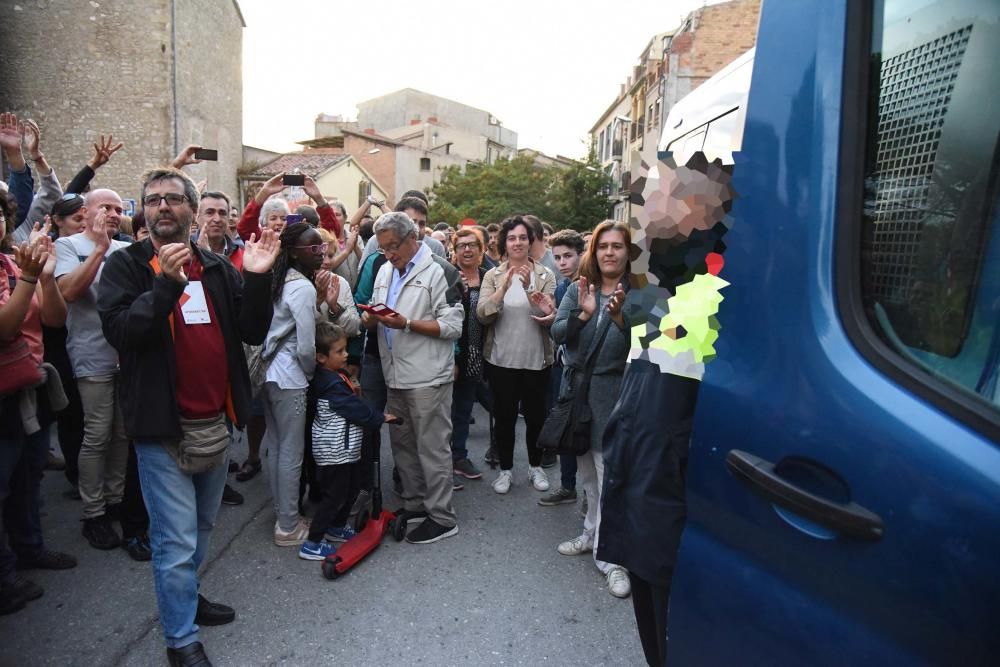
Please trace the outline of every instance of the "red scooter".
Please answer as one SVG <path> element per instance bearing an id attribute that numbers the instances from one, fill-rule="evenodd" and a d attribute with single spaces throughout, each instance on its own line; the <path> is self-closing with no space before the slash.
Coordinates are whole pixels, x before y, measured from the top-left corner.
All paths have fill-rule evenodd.
<path id="1" fill-rule="evenodd" d="M 382 503 L 380 464 L 380 439 L 377 434 L 366 434 L 367 444 L 372 447 L 374 472 L 373 485 L 371 496 L 371 508 L 360 511 L 355 524 L 357 534 L 339 547 L 336 552 L 326 557 L 322 563 L 323 576 L 330 580 L 336 579 L 355 565 L 380 545 L 386 532 L 395 534 L 396 523 L 396 514 L 383 508 Z M 402 424 L 404 419 L 397 417 L 394 424 Z"/>

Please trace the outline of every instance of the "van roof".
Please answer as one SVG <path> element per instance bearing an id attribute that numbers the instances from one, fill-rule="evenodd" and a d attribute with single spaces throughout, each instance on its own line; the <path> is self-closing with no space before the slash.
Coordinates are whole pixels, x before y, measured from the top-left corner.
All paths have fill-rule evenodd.
<path id="1" fill-rule="evenodd" d="M 663 151 L 674 140 L 726 113 L 745 104 L 749 90 L 755 52 L 755 48 L 751 48 L 683 98 L 670 109 L 657 149 Z"/>

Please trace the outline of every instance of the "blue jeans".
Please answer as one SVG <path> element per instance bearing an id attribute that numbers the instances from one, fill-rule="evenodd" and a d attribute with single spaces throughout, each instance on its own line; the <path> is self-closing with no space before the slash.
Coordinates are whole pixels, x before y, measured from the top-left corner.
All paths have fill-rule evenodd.
<path id="1" fill-rule="evenodd" d="M 158 442 L 135 442 L 141 486 L 149 516 L 154 580 L 161 623 L 167 648 L 180 648 L 198 640 L 198 627 L 195 622 L 198 600 L 198 570 L 208 550 L 211 533 L 220 504 L 227 474 L 227 462 L 203 473 L 189 475 L 181 472 L 171 454 Z"/>
<path id="2" fill-rule="evenodd" d="M 489 412 L 492 408 L 489 390 L 484 380 L 477 381 L 462 377 L 461 374 L 454 384 L 451 415 L 453 432 L 451 448 L 453 461 L 457 461 L 468 458 L 467 442 L 472 411 L 476 400 Z"/>
<path id="3" fill-rule="evenodd" d="M 40 517 L 40 484 L 47 458 L 50 428 L 46 427 L 33 434 L 26 435 L 18 420 L 10 420 L 13 432 L 0 434 L 0 506 L 2 510 L 0 517 L 0 582 L 10 583 L 14 576 L 17 556 L 31 555 L 44 548 Z"/>

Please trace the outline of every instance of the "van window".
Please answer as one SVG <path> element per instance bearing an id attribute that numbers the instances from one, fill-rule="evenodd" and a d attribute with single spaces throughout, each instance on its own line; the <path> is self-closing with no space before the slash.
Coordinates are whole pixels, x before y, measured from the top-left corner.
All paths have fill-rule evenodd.
<path id="1" fill-rule="evenodd" d="M 876 4 L 871 59 L 871 81 L 865 158 L 862 251 L 862 288 L 866 314 L 877 332 L 900 357 L 934 379 L 953 384 L 995 407 L 1000 401 L 1000 234 L 997 229 L 1000 173 L 1000 117 L 996 104 L 1000 99 L 1000 4 L 983 0 L 886 0 Z"/>
<path id="2" fill-rule="evenodd" d="M 738 108 L 733 110 L 711 121 L 707 129 L 702 149 L 709 160 L 732 153 L 740 148 L 736 143 L 737 122 L 739 117 Z"/>

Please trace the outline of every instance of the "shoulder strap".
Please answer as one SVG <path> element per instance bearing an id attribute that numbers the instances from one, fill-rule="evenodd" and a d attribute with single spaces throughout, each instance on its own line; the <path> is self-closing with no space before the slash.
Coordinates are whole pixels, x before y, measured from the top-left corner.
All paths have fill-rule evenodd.
<path id="1" fill-rule="evenodd" d="M 601 318 L 598 331 L 591 345 L 588 350 L 584 363 L 584 371 L 586 380 L 589 380 L 596 362 L 597 353 L 606 338 L 612 319 L 609 315 Z"/>

